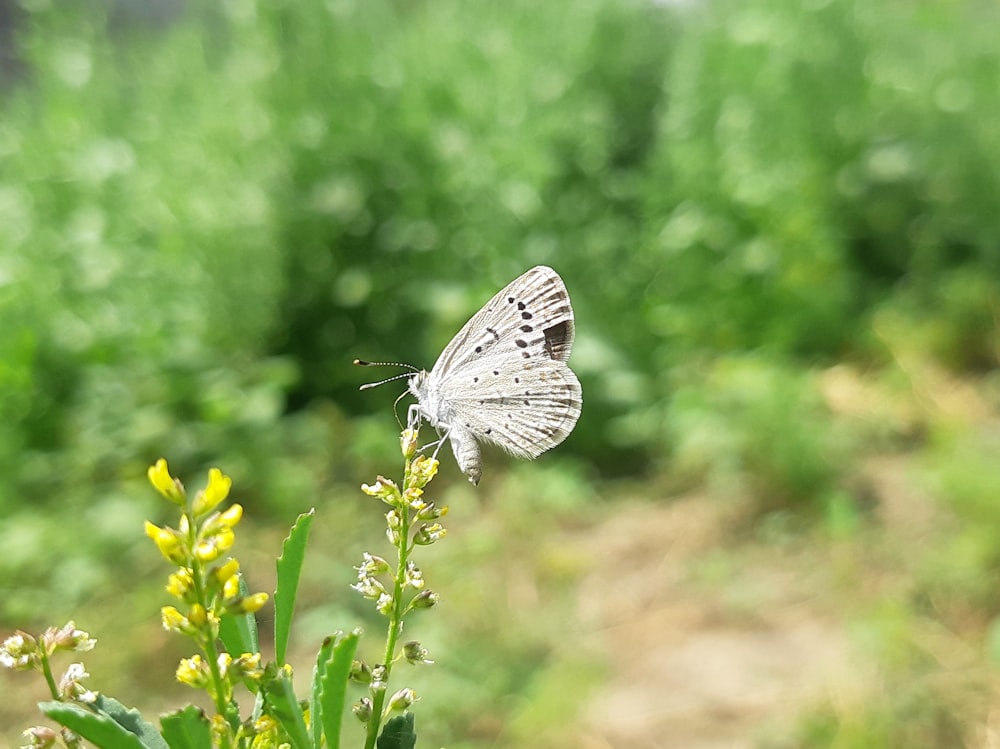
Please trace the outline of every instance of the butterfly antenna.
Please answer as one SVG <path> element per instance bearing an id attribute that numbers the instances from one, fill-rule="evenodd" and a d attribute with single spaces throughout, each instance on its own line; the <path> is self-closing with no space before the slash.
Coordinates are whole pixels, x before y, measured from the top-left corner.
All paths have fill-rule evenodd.
<path id="1" fill-rule="evenodd" d="M 359 389 L 362 390 L 373 388 L 386 383 L 397 380 L 412 377 L 421 370 L 409 364 L 398 362 L 371 362 L 359 359 L 355 359 L 354 364 L 360 366 L 395 366 L 407 368 L 412 371 L 403 373 L 376 382 L 363 384 Z"/>

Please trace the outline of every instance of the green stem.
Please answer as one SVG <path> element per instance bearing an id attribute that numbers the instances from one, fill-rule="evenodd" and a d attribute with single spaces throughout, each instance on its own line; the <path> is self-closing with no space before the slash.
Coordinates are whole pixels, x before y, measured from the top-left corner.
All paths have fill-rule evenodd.
<path id="1" fill-rule="evenodd" d="M 206 620 L 203 626 L 199 626 L 200 634 L 199 640 L 206 657 L 213 684 L 212 694 L 217 714 L 227 718 L 229 711 L 229 707 L 226 696 L 228 692 L 227 685 L 222 676 L 218 663 L 218 652 L 216 645 L 217 632 L 211 621 L 212 602 L 208 600 L 204 579 L 205 571 L 201 562 L 192 555 L 191 562 L 192 578 L 197 600 L 206 612 Z M 190 549 L 196 549 L 197 533 L 193 516 L 189 516 Z M 222 738 L 222 749 L 229 749 L 232 745 L 232 736 L 227 732 Z"/>
<path id="2" fill-rule="evenodd" d="M 365 749 L 374 749 L 382 719 L 382 715 L 398 638 L 401 633 L 405 611 L 403 596 L 406 571 L 409 553 L 411 549 L 409 542 L 410 528 L 410 507 L 404 503 L 400 507 L 400 524 L 397 545 L 397 565 L 393 593 L 393 605 L 389 620 L 383 664 L 385 669 L 383 687 L 374 697 L 371 716 L 368 722 Z M 411 460 L 406 460 L 403 485 L 404 491 L 408 488 L 411 480 Z"/>
<path id="3" fill-rule="evenodd" d="M 60 700 L 61 698 L 58 691 L 58 687 L 53 676 L 48 656 L 46 652 L 44 645 L 39 649 L 41 658 L 42 671 L 49 688 L 53 700 Z"/>

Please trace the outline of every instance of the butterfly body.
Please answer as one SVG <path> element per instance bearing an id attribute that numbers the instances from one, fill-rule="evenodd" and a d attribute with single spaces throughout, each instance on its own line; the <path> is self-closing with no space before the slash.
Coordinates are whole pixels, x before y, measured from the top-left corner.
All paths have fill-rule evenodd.
<path id="1" fill-rule="evenodd" d="M 575 333 L 573 312 L 565 285 L 553 269 L 538 265 L 511 282 L 474 315 L 447 345 L 430 371 L 418 371 L 409 381 L 409 389 L 418 400 L 410 412 L 424 418 L 450 442 L 459 468 L 477 485 L 483 472 L 479 441 L 495 444 L 515 456 L 531 459 L 562 442 L 574 428 L 582 408 L 582 391 L 577 377 L 567 365 Z"/>

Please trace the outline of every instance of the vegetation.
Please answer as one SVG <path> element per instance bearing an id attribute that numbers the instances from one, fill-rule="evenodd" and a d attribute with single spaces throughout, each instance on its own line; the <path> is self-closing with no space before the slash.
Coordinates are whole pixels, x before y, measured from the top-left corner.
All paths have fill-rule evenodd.
<path id="1" fill-rule="evenodd" d="M 820 700 L 761 743 L 817 747 L 972 745 L 985 727 L 997 648 L 1000 465 L 995 458 L 1000 258 L 997 6 L 980 1 L 722 0 L 675 4 L 625 0 L 505 2 L 354 0 L 164 4 L 23 1 L 0 71 L 0 541 L 0 627 L 34 629 L 71 618 L 102 638 L 82 612 L 99 600 L 102 621 L 140 622 L 143 594 L 119 570 L 150 563 L 135 530 L 160 513 L 144 484 L 146 467 L 165 454 L 179 476 L 219 465 L 240 488 L 240 502 L 282 527 L 313 504 L 330 536 L 315 563 L 349 568 L 371 519 L 349 496 L 397 454 L 388 398 L 359 391 L 354 356 L 427 365 L 468 315 L 503 283 L 537 262 L 556 266 L 572 294 L 579 332 L 573 357 L 587 404 L 573 436 L 539 465 L 494 472 L 479 493 L 498 500 L 445 561 L 471 573 L 453 590 L 457 603 L 438 619 L 468 617 L 427 641 L 447 643 L 455 670 L 434 669 L 441 701 L 421 703 L 438 723 L 429 741 L 456 746 L 575 745 L 568 726 L 565 683 L 595 687 L 607 662 L 558 649 L 584 567 L 580 558 L 536 551 L 543 540 L 614 516 L 627 495 L 660 504 L 693 492 L 748 510 L 725 548 L 756 541 L 783 552 L 808 544 L 811 564 L 835 568 L 828 590 L 878 675 L 855 710 Z M 517 570 L 490 566 L 503 553 L 518 553 L 545 592 L 545 615 L 510 610 L 478 589 L 509 585 Z M 306 565 L 303 593 L 323 634 L 369 616 Z M 897 458 L 906 465 L 908 521 L 925 506 L 930 525 L 892 525 L 878 470 Z M 128 682 L 142 647 L 116 654 L 121 683 L 161 710 L 174 685 Z M 455 474 L 446 503 L 476 515 L 470 491 Z M 692 576 L 715 580 L 733 561 L 714 559 Z M 930 632 L 949 632 L 948 659 Z"/>

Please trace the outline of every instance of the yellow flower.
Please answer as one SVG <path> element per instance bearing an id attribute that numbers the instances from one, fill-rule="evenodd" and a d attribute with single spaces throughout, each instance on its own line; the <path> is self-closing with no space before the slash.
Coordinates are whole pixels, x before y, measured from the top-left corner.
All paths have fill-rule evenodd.
<path id="1" fill-rule="evenodd" d="M 206 663 L 202 660 L 201 656 L 196 654 L 190 658 L 182 659 L 180 662 L 176 671 L 176 677 L 179 682 L 186 684 L 195 688 L 205 688 L 209 683 L 209 675 Z"/>
<path id="2" fill-rule="evenodd" d="M 224 678 L 228 677 L 230 667 L 233 661 L 232 656 L 227 652 L 222 652 L 217 658 L 217 662 L 221 676 Z"/>
<path id="3" fill-rule="evenodd" d="M 231 673 L 240 678 L 249 678 L 255 681 L 259 681 L 264 673 L 264 669 L 260 666 L 261 657 L 260 653 L 244 653 L 233 661 L 230 670 Z"/>
<path id="4" fill-rule="evenodd" d="M 184 550 L 181 535 L 169 528 L 162 528 L 146 520 L 144 527 L 146 535 L 154 541 L 162 555 L 169 561 L 176 564 L 182 564 L 185 560 Z"/>
<path id="5" fill-rule="evenodd" d="M 422 488 L 432 480 L 436 474 L 439 466 L 439 461 L 434 458 L 430 458 L 421 454 L 413 460 L 410 466 L 410 479 L 408 488 Z"/>
<path id="6" fill-rule="evenodd" d="M 203 562 L 210 562 L 215 560 L 223 553 L 231 548 L 235 540 L 235 535 L 231 528 L 225 526 L 199 542 L 195 548 L 194 553 L 197 559 Z"/>
<path id="7" fill-rule="evenodd" d="M 251 744 L 252 749 L 273 749 L 278 746 L 277 742 L 279 733 L 279 724 L 269 716 L 263 715 L 255 721 L 254 726 L 255 735 Z"/>
<path id="8" fill-rule="evenodd" d="M 167 463 L 165 459 L 161 458 L 152 466 L 148 468 L 147 474 L 151 483 L 165 498 L 174 503 L 183 506 L 185 499 L 183 487 L 178 480 L 172 477 L 169 472 Z"/>
<path id="9" fill-rule="evenodd" d="M 162 626 L 167 630 L 186 634 L 190 634 L 193 630 L 190 621 L 173 606 L 166 606 L 161 609 L 161 616 Z"/>
<path id="10" fill-rule="evenodd" d="M 374 485 L 362 484 L 361 490 L 370 496 L 376 497 L 393 506 L 398 505 L 400 498 L 400 491 L 397 485 L 392 480 L 379 475 Z"/>
<path id="11" fill-rule="evenodd" d="M 416 453 L 418 442 L 418 431 L 413 429 L 406 429 L 401 434 L 400 444 L 402 453 L 405 459 L 411 459 Z"/>
<path id="12" fill-rule="evenodd" d="M 231 477 L 225 475 L 217 468 L 210 468 L 207 487 L 198 493 L 193 504 L 193 513 L 197 516 L 203 515 L 213 510 L 228 496 L 232 483 Z"/>
<path id="13" fill-rule="evenodd" d="M 192 573 L 188 567 L 183 567 L 178 570 L 169 576 L 166 588 L 167 592 L 180 600 L 184 600 L 187 595 L 192 591 L 194 584 Z"/>

